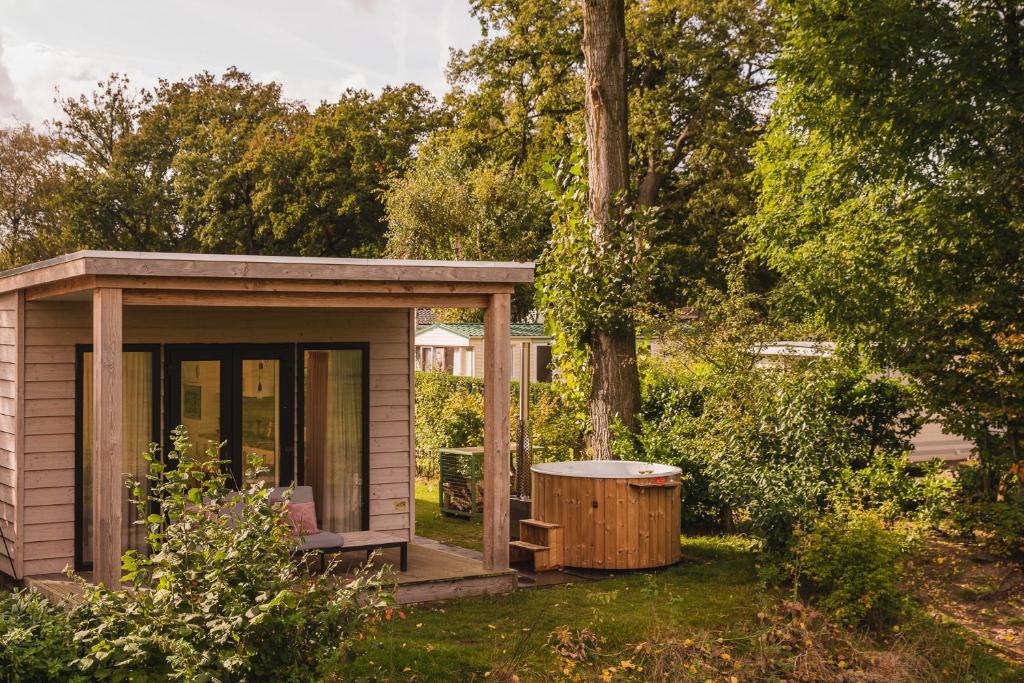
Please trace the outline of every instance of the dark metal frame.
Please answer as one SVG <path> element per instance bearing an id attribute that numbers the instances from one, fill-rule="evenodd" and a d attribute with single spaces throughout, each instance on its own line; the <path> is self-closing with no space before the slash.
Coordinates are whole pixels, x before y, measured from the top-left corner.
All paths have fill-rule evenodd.
<path id="1" fill-rule="evenodd" d="M 75 463 L 74 520 L 74 559 L 75 569 L 79 571 L 89 571 L 92 567 L 92 562 L 87 563 L 82 560 L 84 521 L 83 499 L 84 495 L 84 465 L 83 420 L 84 398 L 83 374 L 84 368 L 84 354 L 93 350 L 93 344 L 77 344 L 75 348 Z M 161 346 L 157 344 L 124 344 L 121 352 L 149 352 L 151 356 L 153 384 L 152 411 L 152 428 L 151 441 L 158 444 L 161 439 L 161 401 Z"/>
<path id="2" fill-rule="evenodd" d="M 365 342 L 275 343 L 260 344 L 238 343 L 198 344 L 126 344 L 121 348 L 126 352 L 150 352 L 152 356 L 153 388 L 152 441 L 170 447 L 169 428 L 180 423 L 180 360 L 217 360 L 221 362 L 221 434 L 226 434 L 225 425 L 231 425 L 230 433 L 239 434 L 241 429 L 241 411 L 233 391 L 240 386 L 241 359 L 276 359 L 280 361 L 281 438 L 282 450 L 278 471 L 278 482 L 282 485 L 304 482 L 304 440 L 305 350 L 357 350 L 362 352 L 362 383 L 361 398 L 363 406 L 362 485 L 361 523 L 364 530 L 369 530 L 370 506 L 370 344 Z M 92 564 L 82 562 L 83 524 L 83 381 L 84 353 L 92 351 L 92 344 L 80 344 L 75 346 L 75 546 L 74 550 L 76 571 L 88 571 Z M 241 482 L 241 443 L 237 438 L 229 441 L 227 457 L 231 462 L 231 473 L 237 481 Z M 167 424 L 161 424 L 162 409 Z"/>
<path id="3" fill-rule="evenodd" d="M 281 449 L 277 475 L 278 485 L 289 485 L 294 476 L 294 427 L 295 345 L 291 343 L 250 344 L 246 343 L 219 343 L 215 344 L 169 344 L 165 346 L 165 413 L 167 420 L 166 448 L 170 449 L 170 428 L 181 423 L 181 384 L 180 365 L 182 361 L 195 360 L 219 361 L 221 365 L 220 435 L 235 435 L 227 440 L 226 452 L 220 457 L 230 461 L 230 472 L 236 485 L 243 481 L 241 431 L 242 412 L 239 399 L 241 391 L 241 365 L 243 360 L 278 360 L 280 364 L 279 380 L 279 395 L 281 416 L 279 438 Z"/>
<path id="4" fill-rule="evenodd" d="M 340 342 L 336 343 L 301 343 L 297 345 L 297 402 L 298 406 L 297 419 L 298 428 L 301 434 L 305 426 L 305 352 L 309 350 L 360 350 L 363 356 L 362 373 L 363 431 L 362 458 L 362 502 L 361 519 L 363 530 L 369 530 L 370 506 L 370 415 L 370 355 L 368 342 Z M 298 441 L 298 457 L 297 482 L 304 485 L 305 465 L 304 459 L 305 440 L 301 437 Z"/>

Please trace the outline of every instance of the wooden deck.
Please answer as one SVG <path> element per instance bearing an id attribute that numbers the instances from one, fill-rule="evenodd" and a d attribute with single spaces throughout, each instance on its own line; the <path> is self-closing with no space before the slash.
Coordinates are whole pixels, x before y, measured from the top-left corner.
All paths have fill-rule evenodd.
<path id="1" fill-rule="evenodd" d="M 398 575 L 397 602 L 403 604 L 441 600 L 463 597 L 508 593 L 517 589 L 517 574 L 515 570 L 486 571 L 480 560 L 462 556 L 427 544 L 411 543 L 408 548 L 409 570 Z M 56 603 L 75 602 L 81 595 L 80 584 L 64 574 L 50 574 L 24 578 L 24 586 L 36 589 Z M 343 563 L 339 571 L 346 572 L 366 561 L 366 553 L 361 551 L 341 553 Z M 397 569 L 399 561 L 399 548 L 381 550 L 374 565 L 389 564 Z M 91 579 L 91 574 L 85 571 L 82 578 Z"/>

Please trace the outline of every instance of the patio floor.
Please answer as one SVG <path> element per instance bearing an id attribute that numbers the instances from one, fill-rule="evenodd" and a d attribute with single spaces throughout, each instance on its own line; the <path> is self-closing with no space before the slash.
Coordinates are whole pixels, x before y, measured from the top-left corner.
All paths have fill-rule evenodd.
<path id="1" fill-rule="evenodd" d="M 481 561 L 442 549 L 437 544 L 413 542 L 408 547 L 408 571 L 399 574 L 396 601 L 403 604 L 481 595 L 508 593 L 517 588 L 517 574 L 515 570 L 493 571 L 485 570 Z M 80 584 L 62 573 L 25 577 L 23 585 L 36 589 L 55 602 L 76 601 L 81 594 Z M 365 551 L 351 551 L 340 554 L 343 563 L 338 571 L 350 570 L 367 560 Z M 397 569 L 399 561 L 399 548 L 390 548 L 379 552 L 374 565 L 389 564 Z M 91 578 L 91 572 L 80 572 L 87 580 Z"/>

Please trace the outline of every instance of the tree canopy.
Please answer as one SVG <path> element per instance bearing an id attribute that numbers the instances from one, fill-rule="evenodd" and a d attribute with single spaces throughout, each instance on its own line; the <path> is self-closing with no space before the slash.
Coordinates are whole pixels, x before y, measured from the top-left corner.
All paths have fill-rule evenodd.
<path id="1" fill-rule="evenodd" d="M 218 77 L 205 71 L 180 81 L 161 80 L 153 90 L 135 87 L 126 77 L 114 73 L 90 93 L 59 101 L 64 115 L 52 124 L 52 134 L 21 129 L 2 132 L 0 154 L 13 160 L 0 178 L 0 195 L 4 195 L 4 251 L 7 262 L 14 265 L 75 248 L 330 256 L 373 255 L 382 252 L 386 227 L 381 193 L 388 178 L 402 171 L 424 136 L 442 121 L 435 98 L 416 84 L 385 89 L 378 94 L 352 89 L 310 112 L 304 104 L 284 99 L 279 83 L 262 83 L 233 67 Z M 40 198 L 47 199 L 46 229 L 49 239 L 29 245 L 42 221 Z"/>
<path id="2" fill-rule="evenodd" d="M 787 42 L 777 63 L 779 95 L 769 133 L 757 148 L 758 213 L 748 226 L 757 251 L 784 279 L 778 302 L 877 356 L 887 366 L 900 369 L 923 388 L 931 404 L 955 429 L 1018 460 L 1024 407 L 1024 229 L 1021 222 L 1024 180 L 1024 78 L 1021 35 L 1022 10 L 1015 5 L 974 2 L 883 0 L 866 4 L 841 1 L 789 0 L 779 3 Z"/>

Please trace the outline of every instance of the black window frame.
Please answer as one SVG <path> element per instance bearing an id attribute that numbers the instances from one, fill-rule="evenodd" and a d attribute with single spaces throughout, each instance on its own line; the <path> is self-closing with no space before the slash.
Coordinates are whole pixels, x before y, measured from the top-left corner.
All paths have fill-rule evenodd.
<path id="1" fill-rule="evenodd" d="M 283 418 L 279 424 L 281 453 L 278 465 L 276 486 L 288 486 L 294 478 L 296 436 L 295 431 L 295 360 L 296 346 L 294 342 L 272 343 L 228 343 L 202 343 L 166 344 L 164 360 L 166 390 L 164 396 L 167 423 L 164 440 L 167 451 L 171 449 L 171 429 L 181 423 L 180 407 L 181 391 L 180 362 L 184 360 L 215 360 L 221 363 L 221 396 L 219 432 L 223 440 L 226 434 L 241 435 L 242 408 L 235 399 L 235 389 L 241 387 L 241 361 L 246 360 L 275 359 L 280 361 L 279 389 Z M 243 481 L 241 443 L 240 438 L 228 439 L 227 450 L 220 455 L 222 459 L 230 461 L 229 472 L 236 486 Z"/>
<path id="2" fill-rule="evenodd" d="M 84 355 L 93 351 L 93 344 L 75 344 L 75 436 L 75 480 L 74 503 L 74 563 L 76 571 L 87 571 L 92 569 L 92 563 L 83 561 L 84 523 L 84 423 L 84 384 L 83 380 L 84 364 Z M 161 362 L 162 348 L 160 344 L 122 344 L 122 353 L 131 352 L 149 352 L 151 356 L 151 367 L 153 382 L 151 443 L 160 443 L 162 430 L 161 419 Z"/>
<path id="3" fill-rule="evenodd" d="M 305 352 L 309 350 L 359 350 L 363 354 L 361 399 L 363 403 L 362 486 L 362 496 L 361 523 L 363 531 L 368 531 L 370 527 L 370 348 L 369 342 L 328 342 L 324 343 L 299 343 L 296 347 L 297 406 L 296 421 L 298 439 L 296 483 L 305 485 Z"/>

